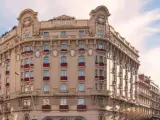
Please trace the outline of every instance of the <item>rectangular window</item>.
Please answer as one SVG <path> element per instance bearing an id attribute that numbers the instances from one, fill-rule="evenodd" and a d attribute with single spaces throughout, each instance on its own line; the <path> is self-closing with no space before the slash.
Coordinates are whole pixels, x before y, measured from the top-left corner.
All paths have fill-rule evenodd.
<path id="1" fill-rule="evenodd" d="M 95 61 L 97 64 L 98 62 L 98 56 L 96 54 Z"/>
<path id="2" fill-rule="evenodd" d="M 79 76 L 86 76 L 84 74 L 84 70 L 79 70 Z"/>
<path id="3" fill-rule="evenodd" d="M 79 31 L 79 36 L 82 37 L 80 36 L 84 36 L 84 31 L 82 30 Z"/>
<path id="4" fill-rule="evenodd" d="M 84 84 L 83 83 L 79 83 L 78 86 L 79 91 L 82 92 L 84 91 Z"/>
<path id="5" fill-rule="evenodd" d="M 25 34 L 25 38 L 31 38 L 31 34 L 27 33 L 29 34 Z"/>
<path id="6" fill-rule="evenodd" d="M 100 56 L 99 58 L 99 62 L 102 63 L 103 63 L 103 56 Z"/>
<path id="7" fill-rule="evenodd" d="M 103 105 L 103 98 L 98 98 L 98 105 Z"/>
<path id="8" fill-rule="evenodd" d="M 99 84 L 99 90 L 103 90 L 103 83 L 101 81 Z"/>
<path id="9" fill-rule="evenodd" d="M 43 76 L 46 77 L 50 76 L 49 75 L 49 71 L 48 70 L 44 70 L 43 72 Z"/>
<path id="10" fill-rule="evenodd" d="M 43 49 L 45 50 L 49 50 L 49 45 L 48 44 L 44 44 Z"/>
<path id="11" fill-rule="evenodd" d="M 49 37 L 49 32 L 43 32 L 43 36 L 45 37 Z"/>
<path id="12" fill-rule="evenodd" d="M 103 43 L 99 43 L 99 49 L 104 49 L 104 47 Z"/>
<path id="13" fill-rule="evenodd" d="M 60 99 L 60 105 L 67 105 L 67 100 L 65 99 Z"/>
<path id="14" fill-rule="evenodd" d="M 24 106 L 30 106 L 31 105 L 30 100 L 26 99 L 24 101 Z"/>
<path id="15" fill-rule="evenodd" d="M 29 71 L 25 71 L 25 78 L 28 78 L 29 76 Z"/>
<path id="16" fill-rule="evenodd" d="M 85 44 L 83 43 L 79 43 L 79 49 L 84 49 L 85 48 Z"/>
<path id="17" fill-rule="evenodd" d="M 84 56 L 79 56 L 78 61 L 78 63 L 83 63 L 84 61 Z"/>
<path id="18" fill-rule="evenodd" d="M 49 91 L 49 87 L 48 84 L 44 84 L 43 89 L 44 92 L 48 92 Z"/>
<path id="19" fill-rule="evenodd" d="M 84 99 L 83 98 L 79 98 L 78 101 L 78 105 L 84 105 L 85 103 L 84 104 Z"/>
<path id="20" fill-rule="evenodd" d="M 24 88 L 25 93 L 26 92 L 30 91 L 30 86 L 29 85 L 25 85 Z"/>
<path id="21" fill-rule="evenodd" d="M 49 57 L 44 57 L 43 62 L 45 63 L 49 63 Z"/>
<path id="22" fill-rule="evenodd" d="M 33 77 L 33 71 L 30 71 L 30 77 Z"/>
<path id="23" fill-rule="evenodd" d="M 61 56 L 61 63 L 66 63 L 66 61 L 67 57 L 65 56 Z"/>
<path id="24" fill-rule="evenodd" d="M 61 49 L 67 49 L 67 44 L 61 44 Z"/>
<path id="25" fill-rule="evenodd" d="M 98 31 L 97 35 L 99 36 L 97 37 L 103 37 L 103 32 L 102 31 Z"/>
<path id="26" fill-rule="evenodd" d="M 99 75 L 102 76 L 103 76 L 103 70 L 99 70 Z"/>
<path id="27" fill-rule="evenodd" d="M 30 59 L 26 58 L 25 57 L 24 64 L 29 64 L 29 60 Z"/>
<path id="28" fill-rule="evenodd" d="M 30 64 L 33 64 L 33 57 L 31 57 L 30 62 Z"/>
<path id="29" fill-rule="evenodd" d="M 66 70 L 61 70 L 61 76 L 67 76 Z"/>
<path id="30" fill-rule="evenodd" d="M 63 37 L 67 36 L 67 32 L 65 31 L 61 31 L 61 36 Z"/>
<path id="31" fill-rule="evenodd" d="M 95 76 L 98 76 L 98 71 L 99 70 L 95 69 Z"/>
<path id="32" fill-rule="evenodd" d="M 62 83 L 60 89 L 61 92 L 66 92 L 67 88 L 67 85 L 64 83 Z"/>
<path id="33" fill-rule="evenodd" d="M 47 98 L 43 99 L 43 105 L 49 105 L 49 99 L 45 99 Z"/>

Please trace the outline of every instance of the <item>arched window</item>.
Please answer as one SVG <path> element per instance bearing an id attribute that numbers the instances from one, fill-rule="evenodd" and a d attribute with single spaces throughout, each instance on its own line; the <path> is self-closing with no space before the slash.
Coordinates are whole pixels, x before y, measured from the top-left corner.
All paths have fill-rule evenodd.
<path id="1" fill-rule="evenodd" d="M 29 120 L 29 117 L 27 116 L 26 115 L 24 120 Z"/>
<path id="2" fill-rule="evenodd" d="M 49 63 L 49 57 L 47 55 L 45 58 L 44 56 L 43 62 L 45 63 Z"/>

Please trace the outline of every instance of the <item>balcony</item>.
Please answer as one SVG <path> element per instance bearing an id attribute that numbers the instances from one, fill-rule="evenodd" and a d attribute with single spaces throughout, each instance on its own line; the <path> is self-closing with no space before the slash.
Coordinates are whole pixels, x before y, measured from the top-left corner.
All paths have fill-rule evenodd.
<path id="1" fill-rule="evenodd" d="M 49 67 L 51 65 L 48 63 L 43 63 L 43 67 Z"/>
<path id="2" fill-rule="evenodd" d="M 24 80 L 25 81 L 29 81 L 29 77 L 25 77 Z"/>
<path id="3" fill-rule="evenodd" d="M 99 66 L 103 67 L 104 65 L 104 63 L 103 62 L 99 62 Z"/>
<path id="4" fill-rule="evenodd" d="M 51 110 L 51 106 L 49 105 L 42 105 L 42 110 L 45 111 L 50 111 Z"/>
<path id="5" fill-rule="evenodd" d="M 78 76 L 78 80 L 85 80 L 85 76 Z"/>
<path id="6" fill-rule="evenodd" d="M 95 79 L 98 79 L 98 76 L 95 76 Z"/>
<path id="7" fill-rule="evenodd" d="M 97 48 L 96 50 L 98 51 L 105 52 L 107 51 L 104 49 Z"/>
<path id="8" fill-rule="evenodd" d="M 10 83 L 6 83 L 6 87 L 9 87 L 10 85 Z"/>
<path id="9" fill-rule="evenodd" d="M 28 64 L 26 64 L 22 67 L 27 68 L 29 68 L 30 65 Z"/>
<path id="10" fill-rule="evenodd" d="M 6 75 L 9 75 L 10 73 L 10 71 L 6 71 Z"/>
<path id="11" fill-rule="evenodd" d="M 65 67 L 69 64 L 65 63 L 61 63 L 62 68 L 63 67 Z"/>
<path id="12" fill-rule="evenodd" d="M 31 106 L 23 106 L 22 111 L 30 111 L 31 110 Z"/>
<path id="13" fill-rule="evenodd" d="M 82 67 L 80 66 L 85 66 L 85 62 L 82 62 L 78 63 L 78 67 L 79 66 Z"/>
<path id="14" fill-rule="evenodd" d="M 77 111 L 86 111 L 87 110 L 87 106 L 85 105 L 77 105 Z"/>
<path id="15" fill-rule="evenodd" d="M 60 79 L 63 80 L 67 80 L 67 76 L 61 76 Z"/>
<path id="16" fill-rule="evenodd" d="M 46 81 L 50 80 L 50 77 L 48 76 L 46 76 L 42 78 L 44 79 L 42 80 Z"/>
<path id="17" fill-rule="evenodd" d="M 62 52 L 67 52 L 67 49 L 61 49 Z"/>
<path id="18" fill-rule="evenodd" d="M 99 76 L 99 80 L 104 80 L 104 76 Z"/>
<path id="19" fill-rule="evenodd" d="M 27 51 L 25 51 L 20 54 L 30 54 L 34 52 L 31 50 Z"/>
<path id="20" fill-rule="evenodd" d="M 30 64 L 31 67 L 35 66 L 33 65 L 35 64 Z"/>
<path id="21" fill-rule="evenodd" d="M 34 78 L 35 77 L 30 77 L 30 80 L 33 80 Z"/>
<path id="22" fill-rule="evenodd" d="M 67 105 L 59 105 L 59 110 L 62 111 L 68 111 L 69 110 L 69 106 Z"/>
<path id="23" fill-rule="evenodd" d="M 44 52 L 42 53 L 49 53 L 49 50 L 47 49 L 42 51 Z"/>
<path id="24" fill-rule="evenodd" d="M 85 51 L 85 48 L 79 48 L 79 51 Z"/>

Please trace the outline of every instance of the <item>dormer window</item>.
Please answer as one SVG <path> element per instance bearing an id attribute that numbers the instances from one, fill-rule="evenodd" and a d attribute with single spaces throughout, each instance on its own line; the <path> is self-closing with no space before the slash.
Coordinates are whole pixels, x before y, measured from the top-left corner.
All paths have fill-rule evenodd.
<path id="1" fill-rule="evenodd" d="M 84 36 L 84 31 L 82 30 L 79 31 L 79 36 L 82 37 L 80 36 Z"/>
<path id="2" fill-rule="evenodd" d="M 67 32 L 65 31 L 61 31 L 61 36 L 63 37 L 67 36 Z"/>
<path id="3" fill-rule="evenodd" d="M 97 35 L 98 37 L 102 37 L 103 36 L 103 32 L 102 31 L 98 31 Z"/>
<path id="4" fill-rule="evenodd" d="M 27 33 L 26 35 L 25 33 L 25 38 L 31 38 L 31 34 Z"/>
<path id="5" fill-rule="evenodd" d="M 49 32 L 43 32 L 43 36 L 45 37 L 49 37 Z"/>

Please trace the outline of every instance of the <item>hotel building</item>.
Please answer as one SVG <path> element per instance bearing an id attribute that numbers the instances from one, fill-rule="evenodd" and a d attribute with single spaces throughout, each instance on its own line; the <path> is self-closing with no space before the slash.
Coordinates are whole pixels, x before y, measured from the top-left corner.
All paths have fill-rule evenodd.
<path id="1" fill-rule="evenodd" d="M 11 31 L 4 33 L 0 39 L 0 119 L 6 120 L 29 120 L 33 119 L 44 120 L 94 120 L 119 120 L 124 118 L 124 111 L 134 110 L 135 106 L 137 106 L 137 99 L 138 94 L 136 94 L 139 63 L 138 58 L 139 57 L 138 52 L 135 48 L 115 31 L 108 21 L 110 14 L 108 10 L 105 6 L 99 6 L 90 12 L 90 19 L 77 19 L 71 16 L 63 15 L 54 18 L 47 21 L 39 21 L 37 17 L 38 13 L 30 9 L 27 9 L 21 12 L 18 18 L 18 26 L 13 27 Z"/>

